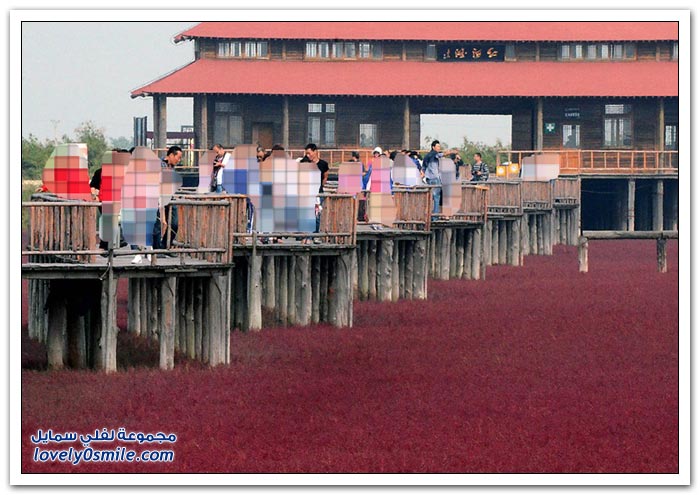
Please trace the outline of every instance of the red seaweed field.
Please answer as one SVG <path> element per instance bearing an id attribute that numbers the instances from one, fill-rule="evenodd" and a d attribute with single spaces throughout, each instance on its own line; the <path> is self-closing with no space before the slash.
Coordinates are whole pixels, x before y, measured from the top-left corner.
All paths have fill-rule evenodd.
<path id="1" fill-rule="evenodd" d="M 46 371 L 45 347 L 26 338 L 26 310 L 23 306 L 22 381 L 22 472 L 30 473 L 677 473 L 679 468 L 678 431 L 678 242 L 669 242 L 668 274 L 656 272 L 656 247 L 654 241 L 590 241 L 589 274 L 578 273 L 576 248 L 556 246 L 552 257 L 527 256 L 523 267 L 488 267 L 486 281 L 429 281 L 429 300 L 392 303 L 355 302 L 353 329 L 339 329 L 324 325 L 301 328 L 268 328 L 251 333 L 231 332 L 231 365 L 212 368 L 178 357 L 174 371 L 158 370 L 158 346 L 120 332 L 118 352 L 119 372 L 108 375 L 85 370 Z M 92 449 L 170 449 L 175 453 L 173 462 L 36 462 L 37 446 L 29 439 L 40 429 L 83 434 L 122 427 L 127 431 L 176 434 L 177 442 L 164 444 L 106 442 L 92 445 Z M 121 281 L 119 327 L 126 327 L 125 285 Z M 42 445 L 40 449 L 83 449 L 80 442 Z"/>

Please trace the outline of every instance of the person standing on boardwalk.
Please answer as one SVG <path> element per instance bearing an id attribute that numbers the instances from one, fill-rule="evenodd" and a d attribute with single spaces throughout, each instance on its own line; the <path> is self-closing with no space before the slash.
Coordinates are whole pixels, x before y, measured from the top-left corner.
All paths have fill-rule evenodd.
<path id="1" fill-rule="evenodd" d="M 481 153 L 476 152 L 473 156 L 475 161 L 471 168 L 471 172 L 472 176 L 471 181 L 474 182 L 483 181 L 487 181 L 489 177 L 489 171 L 488 166 L 482 159 Z"/>
<path id="2" fill-rule="evenodd" d="M 155 223 L 153 229 L 153 245 L 154 249 L 165 249 L 169 247 L 177 233 L 178 227 L 178 211 L 176 206 L 172 205 L 165 205 L 161 203 L 158 209 Z M 182 156 L 182 149 L 178 146 L 171 146 L 167 151 L 166 157 L 161 162 L 161 168 L 173 168 L 180 163 Z M 167 223 L 170 219 L 170 224 Z"/>
<path id="3" fill-rule="evenodd" d="M 217 154 L 214 160 L 213 169 L 211 177 L 210 192 L 223 193 L 223 171 L 230 158 L 230 153 L 226 152 L 221 144 L 215 144 L 212 148 Z"/>
<path id="4" fill-rule="evenodd" d="M 328 178 L 329 171 L 329 167 L 328 163 L 320 158 L 320 154 L 315 143 L 310 143 L 305 146 L 305 155 L 300 162 L 310 162 L 316 164 L 321 174 L 319 193 L 324 193 L 324 186 Z M 319 232 L 320 226 L 321 213 L 323 208 L 323 200 L 317 200 L 315 211 L 316 213 L 316 227 L 315 232 Z"/>

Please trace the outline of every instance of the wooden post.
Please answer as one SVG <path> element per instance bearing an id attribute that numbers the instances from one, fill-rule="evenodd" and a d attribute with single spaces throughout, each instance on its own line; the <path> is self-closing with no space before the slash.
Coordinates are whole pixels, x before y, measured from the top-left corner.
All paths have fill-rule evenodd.
<path id="1" fill-rule="evenodd" d="M 666 239 L 662 237 L 657 239 L 657 268 L 660 273 L 667 273 L 667 260 Z"/>
<path id="2" fill-rule="evenodd" d="M 579 271 L 582 273 L 588 273 L 588 239 L 584 237 L 579 237 L 579 244 L 578 248 L 579 254 Z"/>
<path id="3" fill-rule="evenodd" d="M 499 264 L 503 265 L 507 264 L 507 254 L 508 250 L 507 233 L 507 222 L 504 220 L 500 220 L 499 223 L 498 235 L 499 239 L 499 246 L 498 256 Z"/>
<path id="4" fill-rule="evenodd" d="M 520 266 L 520 257 L 521 259 L 520 250 L 520 221 L 521 220 L 517 219 L 509 222 L 510 254 L 510 264 L 513 266 Z"/>
<path id="5" fill-rule="evenodd" d="M 472 231 L 472 235 L 470 237 L 470 243 L 469 250 L 471 255 L 470 257 L 471 261 L 469 265 L 471 270 L 470 277 L 476 280 L 481 278 L 482 262 L 482 251 L 483 247 L 482 236 L 482 228 L 478 228 Z"/>
<path id="6" fill-rule="evenodd" d="M 64 366 L 64 356 L 67 352 L 66 344 L 67 342 L 67 326 L 68 322 L 67 313 L 67 306 L 66 294 L 64 290 L 59 290 L 63 287 L 57 282 L 53 282 L 50 287 L 48 301 L 48 331 L 46 340 L 47 360 L 49 369 L 62 369 Z"/>
<path id="7" fill-rule="evenodd" d="M 452 239 L 452 228 L 446 228 L 442 230 L 442 236 L 440 258 L 440 267 L 439 280 L 449 280 L 450 276 L 451 249 Z"/>
<path id="8" fill-rule="evenodd" d="M 657 179 L 655 185 L 653 208 L 653 230 L 659 231 L 663 230 L 663 224 L 664 226 L 663 218 L 664 220 L 663 207 L 664 184 L 662 179 Z"/>
<path id="9" fill-rule="evenodd" d="M 657 145 L 656 150 L 665 150 L 665 114 L 664 99 L 659 97 L 658 102 L 658 122 Z"/>
<path id="10" fill-rule="evenodd" d="M 482 234 L 482 239 L 484 244 L 483 249 L 483 254 L 482 258 L 483 262 L 487 265 L 491 265 L 491 252 L 492 230 L 492 221 L 486 220 L 484 224 L 484 228 Z"/>
<path id="11" fill-rule="evenodd" d="M 288 276 L 288 284 L 287 289 L 288 293 L 287 300 L 287 325 L 297 325 L 296 301 L 297 297 L 296 290 L 296 282 L 295 278 L 296 270 L 296 255 L 290 255 L 285 258 L 288 264 L 287 272 Z"/>
<path id="12" fill-rule="evenodd" d="M 466 272 L 471 271 L 468 263 L 467 262 L 465 271 L 465 258 L 467 258 L 466 252 L 470 251 L 470 247 L 472 240 L 471 231 L 466 229 L 457 229 L 456 252 L 456 257 L 455 278 L 463 278 Z"/>
<path id="13" fill-rule="evenodd" d="M 313 296 L 312 289 L 312 283 L 311 254 L 303 254 L 298 257 L 296 265 L 296 276 L 298 283 L 297 298 L 299 302 L 297 309 L 297 313 L 298 323 L 303 326 L 307 326 L 311 323 L 312 315 L 312 300 Z"/>
<path id="14" fill-rule="evenodd" d="M 217 274 L 210 277 L 208 294 L 209 293 L 207 309 L 208 313 L 208 324 L 207 328 L 210 352 L 209 361 L 209 366 L 215 366 L 220 364 L 224 364 L 227 360 L 225 354 L 227 347 L 225 327 L 227 326 L 227 318 L 226 311 L 228 292 L 227 287 L 230 279 L 227 276 Z"/>
<path id="15" fill-rule="evenodd" d="M 400 285 L 399 250 L 399 245 L 400 241 L 398 239 L 393 242 L 392 258 L 391 281 L 391 299 L 393 303 L 399 300 L 400 289 Z"/>
<path id="16" fill-rule="evenodd" d="M 636 183 L 635 179 L 628 179 L 627 217 L 627 231 L 635 231 L 635 201 Z"/>
<path id="17" fill-rule="evenodd" d="M 175 337 L 176 327 L 176 306 L 177 296 L 176 285 L 177 281 L 176 277 L 170 276 L 162 279 L 161 286 L 161 315 L 159 333 L 160 357 L 160 369 L 169 370 L 174 368 Z"/>
<path id="18" fill-rule="evenodd" d="M 273 310 L 275 306 L 275 265 L 273 256 L 263 256 L 262 262 L 263 282 L 263 294 L 262 292 L 263 299 L 262 304 L 265 309 L 269 310 Z"/>
<path id="19" fill-rule="evenodd" d="M 500 251 L 499 242 L 499 228 L 500 220 L 492 220 L 491 251 L 491 265 L 499 265 L 499 255 Z"/>
<path id="20" fill-rule="evenodd" d="M 398 280 L 399 288 L 399 299 L 406 299 L 406 271 L 407 259 L 406 254 L 408 245 L 414 241 L 406 240 L 401 240 L 396 242 L 399 247 L 399 282 Z"/>
<path id="21" fill-rule="evenodd" d="M 544 224 L 542 215 L 536 215 L 537 233 L 537 254 L 541 255 L 545 255 L 545 246 L 544 248 L 545 241 Z"/>
<path id="22" fill-rule="evenodd" d="M 486 269 L 487 265 L 485 260 L 487 251 L 486 250 L 486 227 L 482 224 L 479 230 L 481 237 L 481 243 L 474 249 L 478 249 L 480 252 L 479 277 L 482 281 L 486 279 Z"/>
<path id="23" fill-rule="evenodd" d="M 403 136 L 402 145 L 403 149 L 410 149 L 410 106 L 408 97 L 404 97 L 403 120 Z"/>
<path id="24" fill-rule="evenodd" d="M 551 224 L 552 226 L 551 214 L 545 213 L 540 215 L 542 219 L 543 233 L 543 255 L 552 255 L 552 238 L 551 231 L 552 233 Z"/>
<path id="25" fill-rule="evenodd" d="M 262 328 L 262 286 L 261 282 L 262 274 L 262 258 L 254 252 L 249 258 L 247 280 L 248 304 L 248 313 L 247 311 L 248 321 L 247 328 L 250 330 L 258 330 Z"/>
<path id="26" fill-rule="evenodd" d="M 333 279 L 333 302 L 332 306 L 334 315 L 330 318 L 336 327 L 352 327 L 352 298 L 350 278 L 351 260 L 349 253 L 345 252 L 335 258 L 336 264 L 335 275 Z"/>
<path id="27" fill-rule="evenodd" d="M 359 241 L 359 247 L 358 247 L 360 254 L 358 262 L 359 276 L 358 284 L 359 294 L 359 299 L 363 301 L 367 300 L 369 296 L 369 261 L 368 257 L 369 241 Z"/>
<path id="28" fill-rule="evenodd" d="M 543 118 L 543 98 L 539 96 L 537 100 L 536 117 L 536 150 L 541 151 L 543 148 L 543 131 L 544 127 Z"/>
<path id="29" fill-rule="evenodd" d="M 137 335 L 141 335 L 140 286 L 139 279 L 128 279 L 128 296 L 127 309 L 128 317 L 127 328 L 129 333 L 133 333 Z"/>
<path id="30" fill-rule="evenodd" d="M 531 214 L 523 214 L 521 225 L 521 251 L 523 255 L 530 255 L 529 234 L 530 228 L 529 226 L 532 218 Z"/>
<path id="31" fill-rule="evenodd" d="M 389 239 L 385 239 L 381 241 L 378 251 L 378 272 L 377 276 L 378 294 L 378 301 L 391 301 L 391 291 L 392 275 L 391 271 L 393 264 L 391 258 L 393 251 L 393 241 Z"/>
<path id="32" fill-rule="evenodd" d="M 191 279 L 186 287 L 186 293 L 184 294 L 185 302 L 185 320 L 187 348 L 187 355 L 189 359 L 201 359 L 197 354 L 196 331 L 195 325 L 194 306 L 194 296 L 197 280 Z M 200 348 L 201 346 L 201 336 L 200 338 Z"/>
<path id="33" fill-rule="evenodd" d="M 153 114 L 154 120 L 153 124 L 154 132 L 153 134 L 154 138 L 154 148 L 165 148 L 167 145 L 167 97 L 160 95 L 153 95 Z"/>
<path id="34" fill-rule="evenodd" d="M 331 266 L 331 261 L 328 257 L 324 256 L 320 258 L 321 262 L 320 267 L 320 281 L 319 318 L 321 322 L 327 322 L 329 317 L 329 281 Z"/>
<path id="35" fill-rule="evenodd" d="M 406 266 L 405 270 L 406 292 L 406 299 L 410 300 L 414 298 L 414 268 L 416 259 L 415 258 L 415 250 L 419 249 L 418 244 L 421 241 L 414 241 L 407 244 L 406 251 Z"/>
<path id="36" fill-rule="evenodd" d="M 352 281 L 353 299 L 357 298 L 359 293 L 359 269 L 358 262 L 359 250 L 359 246 L 356 245 L 355 249 L 352 252 L 352 273 L 351 275 Z"/>
<path id="37" fill-rule="evenodd" d="M 195 358 L 203 362 L 208 362 L 208 343 L 204 343 L 203 333 L 205 325 L 204 316 L 204 298 L 203 281 L 197 278 L 194 282 L 193 309 L 195 336 Z"/>
<path id="38" fill-rule="evenodd" d="M 456 278 L 457 262 L 457 239 L 459 235 L 461 229 L 449 229 L 451 233 L 451 237 L 449 240 L 449 271 L 448 278 L 452 279 Z"/>
<path id="39" fill-rule="evenodd" d="M 282 131 L 282 144 L 285 149 L 289 149 L 289 105 L 288 96 L 283 96 L 283 108 Z"/>
<path id="40" fill-rule="evenodd" d="M 111 266 L 110 265 L 105 278 L 102 282 L 101 295 L 101 327 L 95 359 L 97 369 L 107 372 L 116 371 L 117 367 L 116 357 L 117 335 L 118 328 L 116 326 L 116 284 Z"/>
<path id="41" fill-rule="evenodd" d="M 320 299 L 322 297 L 320 293 L 320 281 L 321 277 L 320 273 L 321 267 L 319 256 L 311 256 L 311 275 L 312 297 L 311 319 L 311 323 L 319 323 L 320 319 L 320 313 L 319 309 Z"/>
<path id="42" fill-rule="evenodd" d="M 427 281 L 428 277 L 427 266 L 427 239 L 421 239 L 414 242 L 409 265 L 411 268 L 413 283 L 407 285 L 412 285 L 411 292 L 411 298 L 420 299 L 427 299 Z M 407 281 L 412 279 L 407 277 Z"/>
<path id="43" fill-rule="evenodd" d="M 436 269 L 437 237 L 437 230 L 432 230 L 431 234 L 429 246 L 429 262 L 428 271 L 429 277 L 433 278 L 437 278 L 435 270 Z"/>
<path id="44" fill-rule="evenodd" d="M 377 242 L 381 241 L 379 241 L 369 240 L 368 259 L 368 269 L 369 291 L 369 300 L 377 300 L 377 252 Z"/>
<path id="45" fill-rule="evenodd" d="M 279 275 L 280 273 L 277 295 L 278 293 L 277 306 L 279 309 L 279 319 L 282 324 L 286 325 L 288 321 L 288 265 L 286 257 L 279 257 Z M 325 297 L 322 293 L 321 298 Z"/>

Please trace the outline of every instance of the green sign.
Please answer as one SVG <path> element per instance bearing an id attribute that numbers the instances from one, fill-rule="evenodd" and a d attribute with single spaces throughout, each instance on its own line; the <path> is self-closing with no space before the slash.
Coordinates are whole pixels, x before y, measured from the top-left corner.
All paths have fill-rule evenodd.
<path id="1" fill-rule="evenodd" d="M 556 132 L 556 123 L 550 123 L 552 122 L 548 123 L 544 123 L 544 133 L 547 134 L 555 134 Z"/>

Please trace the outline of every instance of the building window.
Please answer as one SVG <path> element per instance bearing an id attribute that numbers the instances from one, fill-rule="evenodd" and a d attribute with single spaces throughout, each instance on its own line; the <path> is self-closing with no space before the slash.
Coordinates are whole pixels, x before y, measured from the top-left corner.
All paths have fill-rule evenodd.
<path id="1" fill-rule="evenodd" d="M 330 103 L 325 105 L 325 109 L 326 113 L 335 113 L 335 105 L 334 103 Z"/>
<path id="2" fill-rule="evenodd" d="M 594 44 L 588 44 L 586 48 L 586 58 L 590 60 L 595 60 L 598 56 L 598 46 Z"/>
<path id="3" fill-rule="evenodd" d="M 678 42 L 674 42 L 672 46 L 672 54 L 671 56 L 672 60 L 678 60 L 679 46 Z"/>
<path id="4" fill-rule="evenodd" d="M 306 58 L 320 58 L 325 59 L 330 58 L 330 44 L 327 42 L 306 42 Z"/>
<path id="5" fill-rule="evenodd" d="M 619 60 L 623 58 L 624 51 L 623 48 L 624 48 L 623 44 L 613 44 L 612 46 L 611 44 L 612 59 L 617 60 Z"/>
<path id="6" fill-rule="evenodd" d="M 606 60 L 610 58 L 610 46 L 606 44 L 601 44 L 603 45 L 598 45 L 599 49 L 599 58 L 603 60 Z"/>
<path id="7" fill-rule="evenodd" d="M 215 113 L 239 113 L 239 105 L 236 103 L 216 101 L 215 104 Z"/>
<path id="8" fill-rule="evenodd" d="M 355 43 L 344 43 L 344 58 L 352 59 L 356 58 L 356 47 Z"/>
<path id="9" fill-rule="evenodd" d="M 617 60 L 632 60 L 636 58 L 636 44 L 632 43 L 616 44 L 600 43 L 598 44 L 562 44 L 560 47 L 559 56 L 560 60 L 606 60 L 611 58 Z"/>
<path id="10" fill-rule="evenodd" d="M 566 124 L 562 126 L 563 134 L 563 148 L 580 148 L 580 124 Z"/>
<path id="11" fill-rule="evenodd" d="M 323 144 L 327 146 L 335 146 L 335 119 L 330 119 L 326 118 L 324 124 L 325 122 L 325 140 Z"/>
<path id="12" fill-rule="evenodd" d="M 570 57 L 570 45 L 566 44 L 562 44 L 560 50 L 560 58 L 563 60 L 568 60 Z"/>
<path id="13" fill-rule="evenodd" d="M 363 148 L 372 148 L 376 146 L 378 141 L 377 136 L 377 124 L 359 124 L 359 146 Z"/>
<path id="14" fill-rule="evenodd" d="M 308 117 L 308 141 L 312 143 L 320 143 L 321 131 L 321 117 Z"/>
<path id="15" fill-rule="evenodd" d="M 515 50 L 515 45 L 513 44 L 506 44 L 504 58 L 507 60 L 514 60 L 516 59 Z"/>
<path id="16" fill-rule="evenodd" d="M 308 106 L 308 113 L 322 113 L 323 111 L 323 104 L 319 103 L 309 103 Z"/>
<path id="17" fill-rule="evenodd" d="M 234 41 L 232 42 L 219 42 L 218 45 L 217 55 L 221 58 L 268 58 L 268 41 L 252 42 L 246 42 Z"/>
<path id="18" fill-rule="evenodd" d="M 427 44 L 426 48 L 425 59 L 428 60 L 436 60 L 437 56 L 436 45 L 434 44 Z"/>
<path id="19" fill-rule="evenodd" d="M 633 43 L 625 43 L 624 46 L 624 58 L 627 59 L 635 59 L 636 57 L 636 45 Z"/>
<path id="20" fill-rule="evenodd" d="M 243 142 L 243 118 L 239 115 L 233 115 L 226 113 L 215 113 L 214 132 L 214 141 L 228 147 L 237 146 Z"/>
<path id="21" fill-rule="evenodd" d="M 678 125 L 672 124 L 674 125 L 666 125 L 665 129 L 664 150 L 678 150 L 678 134 L 677 136 L 678 129 Z"/>
<path id="22" fill-rule="evenodd" d="M 360 42 L 358 45 L 358 49 L 357 53 L 359 58 L 365 58 L 382 59 L 382 45 L 378 43 Z"/>
<path id="23" fill-rule="evenodd" d="M 604 146 L 613 148 L 632 147 L 632 106 L 628 104 L 610 104 L 605 106 L 604 131 Z"/>

